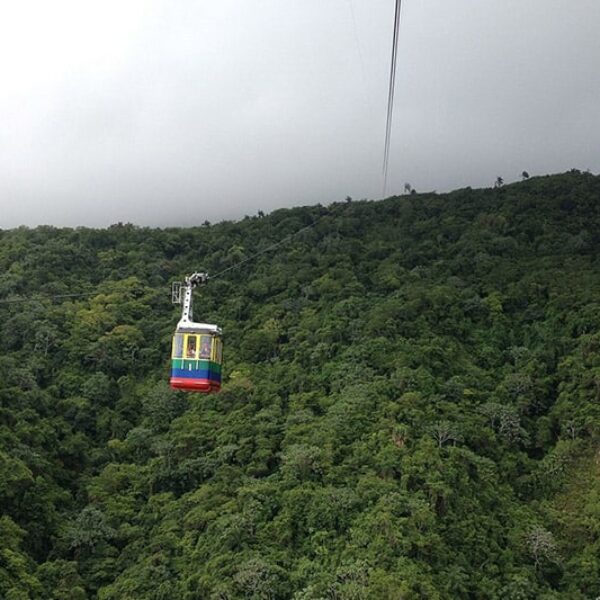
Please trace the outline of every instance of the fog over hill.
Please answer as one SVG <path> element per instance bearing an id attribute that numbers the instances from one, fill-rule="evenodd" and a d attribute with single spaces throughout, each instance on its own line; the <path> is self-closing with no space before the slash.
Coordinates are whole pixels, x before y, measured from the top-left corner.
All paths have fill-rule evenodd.
<path id="1" fill-rule="evenodd" d="M 326 204 L 346 198 L 376 198 L 382 195 L 381 177 L 394 0 L 360 0 L 242 3 L 232 0 L 140 0 L 91 2 L 24 0 L 4 3 L 0 10 L 0 203 L 0 229 L 24 225 L 103 226 L 120 221 L 152 226 L 193 225 L 302 204 Z M 465 0 L 454 2 L 404 0 L 402 9 L 388 193 L 401 193 L 405 182 L 422 191 L 491 185 L 498 175 L 513 182 L 525 168 L 533 175 L 576 168 L 599 172 L 600 120 L 599 36 L 600 4 L 597 0 Z"/>

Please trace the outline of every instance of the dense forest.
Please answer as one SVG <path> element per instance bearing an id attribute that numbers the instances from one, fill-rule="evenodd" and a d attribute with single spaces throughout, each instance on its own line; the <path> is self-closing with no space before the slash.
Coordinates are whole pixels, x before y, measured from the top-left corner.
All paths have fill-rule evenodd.
<path id="1" fill-rule="evenodd" d="M 353 599 L 579 599 L 600 597 L 600 177 L 576 171 L 483 190 L 466 188 L 447 194 L 411 194 L 379 201 L 351 201 L 263 213 L 242 220 L 177 229 L 151 229 L 120 223 L 105 229 L 37 227 L 0 231 L 0 593 L 2 600 Z M 217 274 L 258 253 L 256 258 L 231 269 L 196 292 L 195 317 L 222 326 L 225 344 L 224 385 L 220 394 L 204 395 L 172 391 L 168 386 L 170 341 L 181 308 L 170 304 L 170 283 L 198 269 Z M 275 250 L 260 253 L 279 240 L 287 240 Z"/>

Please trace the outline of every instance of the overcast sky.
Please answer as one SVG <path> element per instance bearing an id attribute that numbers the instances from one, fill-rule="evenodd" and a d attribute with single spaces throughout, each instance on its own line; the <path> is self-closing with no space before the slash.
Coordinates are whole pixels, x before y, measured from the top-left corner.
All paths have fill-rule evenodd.
<path id="1" fill-rule="evenodd" d="M 382 161 L 394 0 L 16 0 L 0 2 L 0 228 L 38 224 L 103 226 L 120 221 L 157 226 L 199 224 L 283 207 L 382 196 Z M 403 0 L 388 196 L 402 191 L 406 181 L 420 191 L 491 185 L 497 176 L 514 181 L 524 169 L 533 175 L 576 168 L 600 171 L 600 0 Z"/>

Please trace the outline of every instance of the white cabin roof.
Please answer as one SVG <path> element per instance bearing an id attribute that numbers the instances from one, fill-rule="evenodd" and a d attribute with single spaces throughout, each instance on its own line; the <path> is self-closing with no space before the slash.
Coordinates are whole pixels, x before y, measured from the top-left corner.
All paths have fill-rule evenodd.
<path id="1" fill-rule="evenodd" d="M 222 331 L 217 325 L 204 323 L 199 323 L 188 320 L 181 319 L 177 325 L 177 331 L 205 333 L 213 333 L 218 335 L 222 335 Z"/>

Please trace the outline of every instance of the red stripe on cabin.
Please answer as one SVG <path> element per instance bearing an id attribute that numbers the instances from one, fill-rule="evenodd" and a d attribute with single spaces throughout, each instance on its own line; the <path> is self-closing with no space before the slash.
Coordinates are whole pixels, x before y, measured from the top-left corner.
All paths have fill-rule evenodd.
<path id="1" fill-rule="evenodd" d="M 218 391 L 220 390 L 220 383 L 207 379 L 198 379 L 175 377 L 170 377 L 170 386 L 175 389 L 186 390 L 200 392 L 206 392 L 206 393 Z"/>

